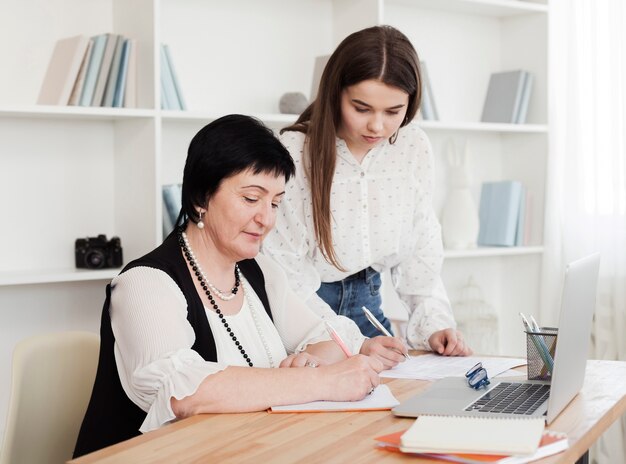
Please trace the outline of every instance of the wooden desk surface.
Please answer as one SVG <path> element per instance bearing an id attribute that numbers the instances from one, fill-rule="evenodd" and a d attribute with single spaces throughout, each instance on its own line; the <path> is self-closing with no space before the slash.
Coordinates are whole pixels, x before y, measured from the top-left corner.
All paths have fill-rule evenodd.
<path id="1" fill-rule="evenodd" d="M 77 464 L 94 463 L 180 463 L 232 462 L 257 464 L 297 462 L 316 463 L 345 463 L 430 462 L 375 448 L 374 437 L 406 429 L 411 425 L 412 419 L 397 418 L 388 411 L 374 412 L 357 412 L 290 414 L 269 414 L 265 412 L 238 414 L 211 414 L 195 416 L 72 461 Z M 604 431 L 626 411 L 626 362 L 604 361 L 589 361 L 582 391 L 551 425 L 550 429 L 566 432 L 570 440 L 570 447 L 567 451 L 537 462 L 544 464 L 575 462 L 598 438 Z M 429 382 L 403 379 L 386 379 L 395 396 L 401 401 L 427 386 Z"/>

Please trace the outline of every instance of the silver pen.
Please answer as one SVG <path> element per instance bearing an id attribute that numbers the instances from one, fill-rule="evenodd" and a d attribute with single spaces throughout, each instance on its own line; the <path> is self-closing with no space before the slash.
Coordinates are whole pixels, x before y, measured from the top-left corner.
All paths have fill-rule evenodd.
<path id="1" fill-rule="evenodd" d="M 393 336 L 364 305 L 362 309 L 370 323 L 381 332 L 386 336 L 393 337 Z M 406 358 L 410 360 L 410 356 L 406 353 L 402 353 Z"/>

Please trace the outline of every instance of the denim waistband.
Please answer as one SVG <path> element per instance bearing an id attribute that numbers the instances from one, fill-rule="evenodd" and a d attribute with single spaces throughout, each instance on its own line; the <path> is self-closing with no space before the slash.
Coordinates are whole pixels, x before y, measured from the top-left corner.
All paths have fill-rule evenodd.
<path id="1" fill-rule="evenodd" d="M 344 281 L 355 280 L 363 280 L 368 281 L 372 278 L 371 277 L 378 274 L 378 272 L 373 269 L 374 268 L 368 267 L 343 279 Z"/>

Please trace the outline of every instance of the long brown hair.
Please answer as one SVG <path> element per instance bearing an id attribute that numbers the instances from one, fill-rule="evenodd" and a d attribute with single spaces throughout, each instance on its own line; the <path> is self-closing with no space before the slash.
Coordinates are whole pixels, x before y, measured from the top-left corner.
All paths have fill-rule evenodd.
<path id="1" fill-rule="evenodd" d="M 313 218 L 316 239 L 322 254 L 326 260 L 340 270 L 345 270 L 339 262 L 333 245 L 331 221 L 330 197 L 336 162 L 336 141 L 337 131 L 341 123 L 341 95 L 345 88 L 366 80 L 374 79 L 405 91 L 409 96 L 406 116 L 400 127 L 404 126 L 413 119 L 420 105 L 421 99 L 421 77 L 417 53 L 407 37 L 392 26 L 374 26 L 351 34 L 342 41 L 330 57 L 321 77 L 317 98 L 307 107 L 294 124 L 285 128 L 281 131 L 299 131 L 306 134 L 303 156 L 303 166 L 311 189 Z M 391 136 L 390 143 L 395 142 L 395 137 Z"/>

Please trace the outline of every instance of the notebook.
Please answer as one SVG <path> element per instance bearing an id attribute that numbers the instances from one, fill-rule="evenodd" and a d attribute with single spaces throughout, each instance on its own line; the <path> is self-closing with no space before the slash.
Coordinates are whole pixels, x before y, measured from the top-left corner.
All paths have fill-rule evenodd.
<path id="1" fill-rule="evenodd" d="M 530 380 L 506 382 L 504 386 L 499 382 L 492 381 L 487 390 L 483 389 L 476 390 L 469 388 L 465 377 L 448 377 L 435 382 L 426 390 L 408 399 L 392 410 L 396 416 L 414 417 L 426 415 L 497 417 L 521 417 L 544 416 L 549 425 L 577 394 L 583 383 L 588 352 L 595 301 L 600 256 L 596 253 L 573 262 L 566 266 L 563 287 L 558 335 L 551 383 L 548 381 Z M 471 406 L 477 401 L 483 402 L 494 397 L 499 388 L 527 388 L 527 385 L 536 385 L 545 390 L 545 399 L 531 411 L 523 414 L 510 410 L 517 398 L 510 397 L 506 400 L 508 404 L 496 410 L 487 411 Z M 528 395 L 524 390 L 521 395 Z"/>

